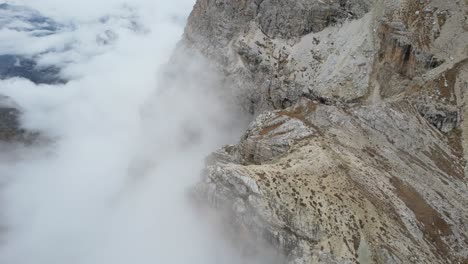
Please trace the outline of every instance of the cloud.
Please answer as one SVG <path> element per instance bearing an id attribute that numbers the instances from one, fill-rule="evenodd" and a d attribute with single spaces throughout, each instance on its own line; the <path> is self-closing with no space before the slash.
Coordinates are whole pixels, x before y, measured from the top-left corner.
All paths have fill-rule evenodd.
<path id="1" fill-rule="evenodd" d="M 60 68 L 60 77 L 66 79 L 66 83 L 38 85 L 24 78 L 11 78 L 0 81 L 0 93 L 11 98 L 19 105 L 23 113 L 21 121 L 24 128 L 40 132 L 52 141 L 36 147 L 0 145 L 1 204 L 2 214 L 0 221 L 5 231 L 1 236 L 0 263 L 23 264 L 86 264 L 169 263 L 218 264 L 243 263 L 238 255 L 207 225 L 187 202 L 186 190 L 197 181 L 205 156 L 221 145 L 235 140 L 243 128 L 244 120 L 223 98 L 217 83 L 216 74 L 210 74 L 209 68 L 201 58 L 181 55 L 186 62 L 181 70 L 172 65 L 172 75 L 156 74 L 166 65 L 183 31 L 183 21 L 193 5 L 193 0 L 162 1 L 155 0 L 119 1 L 115 0 L 93 1 L 18 0 L 7 3 L 27 6 L 60 25 L 49 34 L 34 34 L 34 25 L 24 25 L 28 30 L 11 20 L 13 26 L 0 29 L 1 44 L 0 53 L 25 56 L 37 61 L 38 65 L 53 65 Z M 187 82 L 186 75 L 191 75 L 196 81 Z"/>

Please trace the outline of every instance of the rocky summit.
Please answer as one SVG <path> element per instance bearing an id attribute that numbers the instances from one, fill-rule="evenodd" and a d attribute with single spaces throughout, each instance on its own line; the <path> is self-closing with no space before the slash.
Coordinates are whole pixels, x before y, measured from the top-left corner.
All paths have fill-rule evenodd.
<path id="1" fill-rule="evenodd" d="M 203 178 L 195 188 L 196 195 L 201 203 L 222 214 L 233 238 L 252 251 L 261 245 L 272 247 L 283 257 L 282 263 L 468 263 L 468 188 L 467 184 L 468 130 L 464 120 L 468 87 L 468 1 L 424 0 L 238 0 L 198 0 L 190 16 L 183 39 L 178 49 L 198 53 L 210 61 L 220 76 L 219 88 L 252 116 L 252 122 L 238 144 L 223 147 L 208 158 Z"/>

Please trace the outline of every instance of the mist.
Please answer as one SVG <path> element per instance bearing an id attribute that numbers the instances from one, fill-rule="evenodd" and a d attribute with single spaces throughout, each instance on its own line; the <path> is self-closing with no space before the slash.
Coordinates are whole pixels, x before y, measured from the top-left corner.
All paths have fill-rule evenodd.
<path id="1" fill-rule="evenodd" d="M 241 115 L 222 93 L 214 70 L 199 56 L 177 52 L 177 56 L 186 62 L 183 68 L 166 68 L 182 35 L 186 20 L 195 0 L 137 0 L 129 1 L 109 0 L 93 1 L 19 0 L 6 3 L 28 7 L 57 22 L 56 33 L 32 31 L 27 24 L 18 24 L 13 20 L 0 30 L 0 52 L 36 58 L 38 65 L 53 65 L 60 68 L 59 77 L 68 81 L 51 84 L 38 84 L 24 78 L 10 78 L 0 81 L 0 94 L 7 96 L 18 105 L 22 113 L 21 124 L 25 129 L 38 132 L 45 140 L 42 144 L 23 145 L 0 144 L 1 201 L 0 264 L 90 264 L 165 263 L 222 264 L 247 263 L 209 220 L 194 209 L 189 196 L 190 189 L 198 180 L 207 155 L 224 144 L 235 142 L 244 128 L 247 118 Z M 197 76 L 198 69 L 206 69 L 203 76 Z M 4 17 L 16 18 L 16 14 L 5 13 Z"/>

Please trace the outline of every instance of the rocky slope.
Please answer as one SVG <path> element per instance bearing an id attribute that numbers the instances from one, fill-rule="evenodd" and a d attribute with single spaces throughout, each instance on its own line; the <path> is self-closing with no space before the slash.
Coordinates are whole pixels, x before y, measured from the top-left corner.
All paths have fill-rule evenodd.
<path id="1" fill-rule="evenodd" d="M 179 49 L 199 52 L 211 61 L 222 77 L 218 85 L 255 117 L 238 145 L 224 147 L 209 158 L 203 180 L 195 189 L 200 201 L 225 215 L 227 223 L 249 247 L 265 243 L 277 249 L 285 258 L 285 263 L 468 263 L 468 193 L 466 171 L 468 129 L 464 120 L 468 82 L 468 1 L 420 0 L 362 1 L 330 0 L 246 0 L 238 1 L 216 0 L 198 0 L 190 17 L 184 37 Z"/>

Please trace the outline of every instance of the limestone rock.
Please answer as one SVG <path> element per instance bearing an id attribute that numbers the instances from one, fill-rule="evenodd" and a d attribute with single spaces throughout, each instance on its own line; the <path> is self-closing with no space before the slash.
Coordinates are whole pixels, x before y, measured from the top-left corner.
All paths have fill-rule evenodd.
<path id="1" fill-rule="evenodd" d="M 33 131 L 28 131 L 22 128 L 19 121 L 21 114 L 18 106 L 8 98 L 4 96 L 0 95 L 0 143 L 5 142 L 11 143 L 12 142 L 16 142 L 31 143 L 39 137 L 38 133 Z"/>
<path id="2" fill-rule="evenodd" d="M 466 29 L 468 1 L 422 0 L 301 1 L 251 0 L 233 1 L 198 0 L 190 17 L 180 50 L 195 50 L 210 61 L 221 77 L 216 84 L 229 93 L 254 119 L 238 143 L 219 150 L 209 157 L 203 179 L 195 188 L 199 200 L 224 216 L 233 236 L 243 241 L 246 247 L 255 248 L 265 243 L 276 249 L 287 263 L 466 263 L 468 259 L 468 191 L 466 173 L 468 127 L 464 119 L 468 86 L 468 33 Z"/>
<path id="3" fill-rule="evenodd" d="M 224 80 L 218 86 L 228 88 L 246 110 L 256 115 L 266 110 L 279 109 L 292 106 L 301 96 L 333 103 L 340 102 L 374 101 L 383 98 L 395 98 L 408 93 L 416 86 L 422 86 L 466 59 L 468 36 L 464 28 L 466 3 L 440 0 L 424 1 L 373 1 L 369 0 L 353 1 L 275 1 L 271 0 L 218 1 L 198 0 L 190 17 L 180 49 L 194 49 L 205 55 L 219 68 Z"/>
<path id="4" fill-rule="evenodd" d="M 195 188 L 200 201 L 225 215 L 227 225 L 251 248 L 264 243 L 273 246 L 284 258 L 283 263 L 466 263 L 468 259 L 468 192 L 466 172 L 468 130 L 465 119 L 468 84 L 468 60 L 467 1 L 420 0 L 304 1 L 248 0 L 236 1 L 198 0 L 190 17 L 180 50 L 195 50 L 208 59 L 221 76 L 216 85 L 227 91 L 254 119 L 238 144 L 224 147 L 209 157 L 203 179 Z"/>
<path id="5" fill-rule="evenodd" d="M 190 17 L 182 46 L 199 50 L 208 57 L 213 59 L 225 73 L 224 86 L 230 86 L 245 108 L 256 114 L 266 109 L 288 107 L 303 95 L 333 99 L 351 100 L 364 96 L 367 92 L 368 75 L 370 71 L 373 54 L 373 43 L 370 25 L 372 18 L 368 13 L 371 5 L 368 0 L 352 1 L 275 1 L 271 0 L 259 1 L 248 0 L 246 1 L 198 1 Z"/>
<path id="6" fill-rule="evenodd" d="M 246 158 L 209 164 L 205 179 L 197 188 L 203 199 L 218 208 L 232 208 L 233 221 L 280 249 L 290 263 L 354 263 L 366 259 L 373 263 L 452 263 L 463 262 L 467 257 L 467 231 L 464 219 L 468 218 L 468 193 L 462 157 L 458 156 L 456 146 L 451 146 L 443 134 L 430 124 L 407 102 L 391 103 L 373 106 L 358 106 L 345 109 L 333 106 L 320 105 L 304 99 L 297 106 L 273 112 L 267 117 L 260 115 L 239 144 L 226 153 L 233 153 L 235 147 L 238 155 Z M 309 128 L 312 132 L 306 136 L 298 136 L 278 151 L 278 134 L 283 134 L 287 126 L 299 131 L 303 128 Z M 286 120 L 283 125 L 278 125 L 279 120 Z M 245 159 L 256 163 L 245 163 Z"/>

